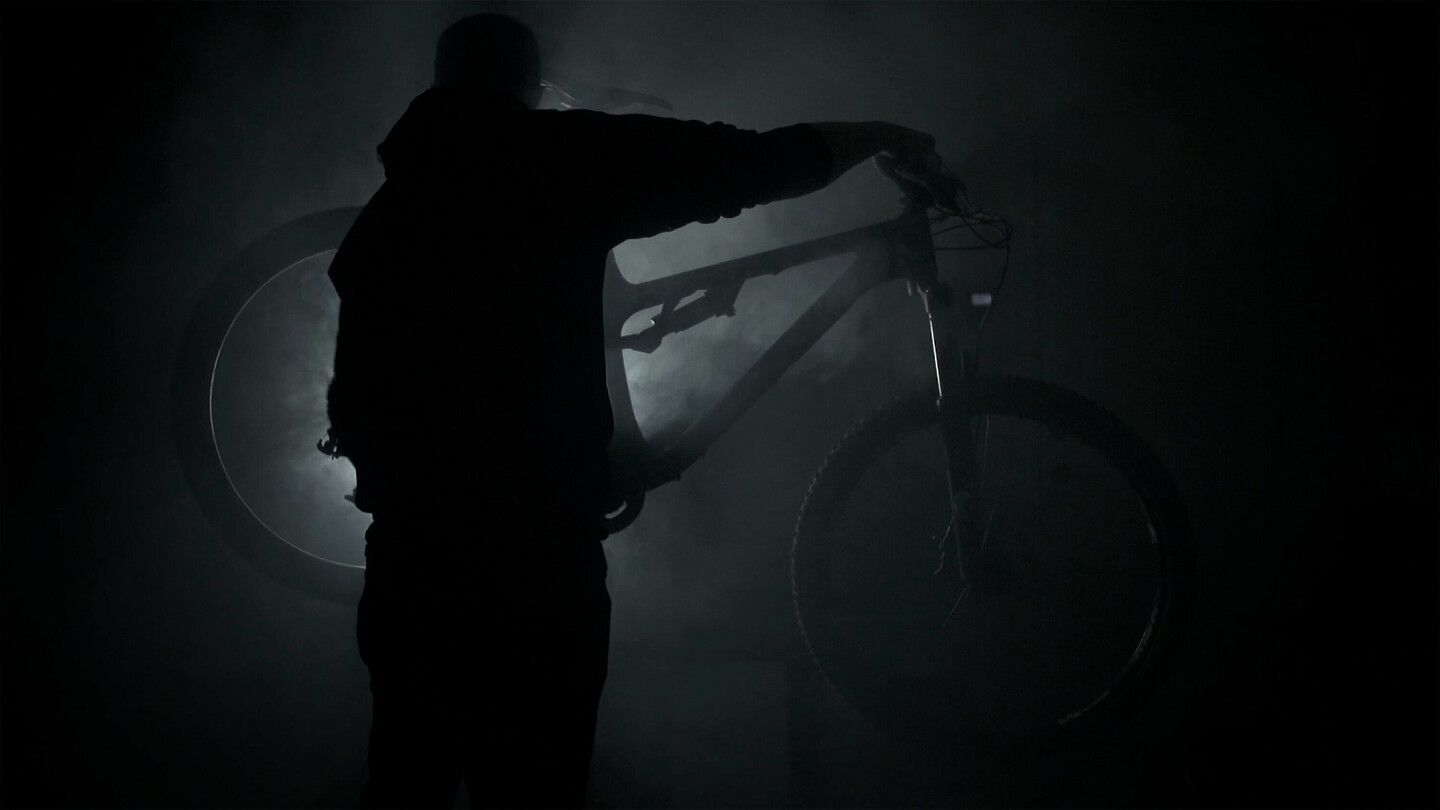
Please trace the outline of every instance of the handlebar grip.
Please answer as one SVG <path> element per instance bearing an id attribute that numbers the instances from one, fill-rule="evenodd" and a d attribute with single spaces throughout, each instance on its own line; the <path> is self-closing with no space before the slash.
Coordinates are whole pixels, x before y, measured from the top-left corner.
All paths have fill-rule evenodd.
<path id="1" fill-rule="evenodd" d="M 965 189 L 964 183 L 937 163 L 936 167 L 924 166 L 913 170 L 903 165 L 903 158 L 882 153 L 874 156 L 873 160 L 878 169 L 904 192 L 910 205 L 927 208 L 936 207 L 951 213 L 963 211 L 962 201 Z M 934 175 L 927 179 L 920 175 L 927 172 Z"/>
<path id="2" fill-rule="evenodd" d="M 926 208 L 934 207 L 937 202 L 932 191 L 923 184 L 901 173 L 899 169 L 899 161 L 894 157 L 880 153 L 873 158 L 875 164 L 886 177 L 897 185 L 905 195 L 907 204 L 913 207 Z"/>

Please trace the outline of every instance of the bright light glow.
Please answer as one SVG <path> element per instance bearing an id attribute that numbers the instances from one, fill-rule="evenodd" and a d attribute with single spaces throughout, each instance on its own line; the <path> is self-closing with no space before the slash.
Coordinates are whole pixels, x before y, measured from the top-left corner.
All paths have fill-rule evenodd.
<path id="1" fill-rule="evenodd" d="M 258 290 L 235 317 L 217 358 L 211 397 L 211 414 L 217 450 L 235 491 L 257 519 L 281 539 L 303 551 L 338 564 L 364 566 L 364 533 L 371 519 L 343 498 L 355 489 L 356 472 L 348 460 L 328 458 L 314 447 L 328 429 L 326 391 L 331 377 L 340 303 L 326 275 L 333 252 L 323 253 L 284 269 Z"/>

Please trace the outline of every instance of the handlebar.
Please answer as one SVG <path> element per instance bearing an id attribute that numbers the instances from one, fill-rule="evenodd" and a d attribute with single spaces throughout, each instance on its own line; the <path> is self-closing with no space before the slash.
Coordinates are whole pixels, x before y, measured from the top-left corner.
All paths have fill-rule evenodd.
<path id="1" fill-rule="evenodd" d="M 935 208 L 948 215 L 959 216 L 978 213 L 978 209 L 968 204 L 964 182 L 940 165 L 938 156 L 932 156 L 933 164 L 911 155 L 903 154 L 894 155 L 882 153 L 872 158 L 876 167 L 905 193 L 907 205 L 920 208 Z"/>
<path id="2" fill-rule="evenodd" d="M 956 217 L 989 247 L 1006 247 L 1013 229 L 1003 218 L 986 212 L 969 200 L 965 184 L 954 174 L 943 168 L 936 155 L 932 164 L 914 159 L 907 155 L 891 155 L 882 153 L 874 157 L 873 162 L 884 175 L 898 186 L 905 195 L 902 201 L 908 209 L 917 210 L 935 208 L 946 217 Z M 991 227 L 999 237 L 994 241 L 987 239 L 974 229 L 978 225 Z"/>

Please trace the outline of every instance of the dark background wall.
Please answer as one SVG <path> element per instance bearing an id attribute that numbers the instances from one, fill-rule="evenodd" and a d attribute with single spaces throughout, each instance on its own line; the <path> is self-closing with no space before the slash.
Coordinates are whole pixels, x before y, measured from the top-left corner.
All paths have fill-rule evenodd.
<path id="1" fill-rule="evenodd" d="M 558 62 L 598 81 L 652 91 L 673 101 L 680 116 L 762 128 L 803 120 L 889 119 L 936 133 L 941 153 L 1018 232 L 1006 293 L 986 328 L 991 363 L 1062 384 L 1108 405 L 1151 442 L 1173 471 L 1193 515 L 1202 597 L 1193 638 L 1154 709 L 1108 746 L 1068 763 L 1011 763 L 1003 793 L 966 794 L 956 763 L 891 742 L 795 684 L 779 653 L 790 640 L 786 560 L 790 526 L 810 474 L 840 430 L 887 394 L 896 346 L 914 345 L 904 296 L 881 292 L 823 343 L 682 481 L 657 492 L 638 524 L 609 541 L 616 649 L 597 745 L 596 802 L 624 806 L 1055 804 L 1435 805 L 1437 798 L 1437 575 L 1438 114 L 1436 5 L 550 4 L 518 7 Z M 227 256 L 268 230 L 311 210 L 363 203 L 382 178 L 372 149 L 426 81 L 433 36 L 471 5 L 5 5 L 0 11 L 0 248 L 3 252 L 3 700 L 0 787 L 7 806 L 347 806 L 361 780 L 369 694 L 352 639 L 353 609 L 300 595 L 256 572 L 207 523 L 182 477 L 170 436 L 171 367 L 188 314 Z M 816 196 L 622 249 L 630 273 L 651 275 L 887 216 L 895 196 L 865 168 Z M 631 372 L 647 409 L 661 416 L 684 409 L 814 289 L 804 281 L 743 300 L 757 316 L 699 333 Z"/>

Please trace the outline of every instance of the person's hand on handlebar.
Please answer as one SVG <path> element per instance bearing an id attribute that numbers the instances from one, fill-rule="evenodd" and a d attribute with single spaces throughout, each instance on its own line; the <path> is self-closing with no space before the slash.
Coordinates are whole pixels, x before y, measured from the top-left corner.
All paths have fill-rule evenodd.
<path id="1" fill-rule="evenodd" d="M 959 197 L 965 188 L 959 179 L 944 167 L 943 161 L 935 150 L 935 138 L 926 133 L 886 122 L 857 122 L 853 123 L 813 123 L 809 125 L 824 138 L 832 154 L 832 181 L 865 159 L 873 157 L 876 166 L 912 197 L 954 213 L 961 209 Z"/>
<path id="2" fill-rule="evenodd" d="M 962 212 L 961 198 L 965 186 L 956 175 L 946 169 L 941 158 L 933 149 L 933 140 L 927 149 L 902 149 L 876 154 L 872 160 L 880 171 L 898 185 L 911 197 L 950 213 Z"/>

